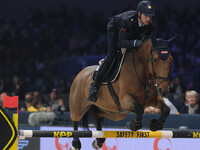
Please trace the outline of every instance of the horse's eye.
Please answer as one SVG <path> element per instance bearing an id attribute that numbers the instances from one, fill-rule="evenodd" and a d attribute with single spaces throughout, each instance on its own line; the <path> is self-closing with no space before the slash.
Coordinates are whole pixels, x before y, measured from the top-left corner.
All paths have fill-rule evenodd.
<path id="1" fill-rule="evenodd" d="M 157 63 L 157 59 L 154 59 L 154 62 Z"/>

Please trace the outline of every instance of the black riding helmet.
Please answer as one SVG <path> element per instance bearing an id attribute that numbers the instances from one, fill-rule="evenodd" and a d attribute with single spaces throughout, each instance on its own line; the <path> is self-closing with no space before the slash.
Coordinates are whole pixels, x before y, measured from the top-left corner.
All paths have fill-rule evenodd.
<path id="1" fill-rule="evenodd" d="M 147 0 L 144 0 L 140 2 L 137 7 L 137 11 L 144 14 L 144 15 L 149 16 L 154 16 L 155 14 L 155 7 L 152 2 L 151 2 Z"/>

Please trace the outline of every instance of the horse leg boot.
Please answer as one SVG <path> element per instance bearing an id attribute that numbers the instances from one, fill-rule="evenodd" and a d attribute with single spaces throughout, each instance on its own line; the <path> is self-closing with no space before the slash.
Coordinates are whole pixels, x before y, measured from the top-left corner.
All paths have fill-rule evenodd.
<path id="1" fill-rule="evenodd" d="M 136 102 L 135 101 L 134 110 L 136 114 L 136 116 L 135 120 L 131 121 L 132 122 L 127 122 L 126 127 L 131 130 L 134 131 L 136 131 L 142 128 L 142 116 L 144 112 L 144 109 L 142 105 Z"/>
<path id="2" fill-rule="evenodd" d="M 72 146 L 74 146 L 69 149 L 71 150 L 80 150 L 81 148 L 81 143 L 79 139 L 80 138 L 74 138 L 72 142 Z M 72 121 L 72 124 L 75 131 L 78 130 L 78 122 L 76 121 Z"/>
<path id="3" fill-rule="evenodd" d="M 163 124 L 165 123 L 167 117 L 169 116 L 170 112 L 170 108 L 163 102 L 161 102 L 161 109 L 160 107 L 161 111 L 161 114 L 159 118 L 158 117 L 158 121 L 157 119 L 153 119 L 149 121 L 148 126 L 151 131 L 155 131 L 164 129 L 163 128 Z"/>
<path id="4" fill-rule="evenodd" d="M 105 143 L 105 138 L 95 138 L 97 139 L 93 141 L 92 146 L 94 149 L 101 149 L 103 145 L 104 141 Z M 101 120 L 102 122 L 103 118 L 95 116 L 94 115 L 94 119 L 97 131 L 102 131 Z"/>

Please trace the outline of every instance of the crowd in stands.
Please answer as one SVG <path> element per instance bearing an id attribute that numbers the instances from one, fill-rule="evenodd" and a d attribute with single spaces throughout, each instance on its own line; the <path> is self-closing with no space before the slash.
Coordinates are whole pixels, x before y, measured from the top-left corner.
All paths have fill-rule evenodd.
<path id="1" fill-rule="evenodd" d="M 103 12 L 95 12 L 89 15 L 85 15 L 84 12 L 77 8 L 76 9 L 68 10 L 63 6 L 61 9 L 57 10 L 51 8 L 47 14 L 38 9 L 27 19 L 21 20 L 10 20 L 8 19 L 0 21 L 0 91 L 1 95 L 5 93 L 10 96 L 19 95 L 20 101 L 25 102 L 21 106 L 21 111 L 68 111 L 64 104 L 65 99 L 58 97 L 58 94 L 68 94 L 72 80 L 66 80 L 65 77 L 60 78 L 58 74 L 58 62 L 63 57 L 77 56 L 96 55 L 106 54 L 107 49 L 106 30 L 106 25 L 108 16 L 104 16 Z M 171 93 L 182 94 L 187 90 L 195 90 L 193 83 L 189 82 L 185 83 L 181 78 L 184 73 L 191 71 L 196 68 L 200 67 L 200 17 L 198 14 L 200 13 L 200 9 L 195 9 L 192 11 L 186 8 L 181 12 L 166 7 L 161 12 L 157 12 L 156 18 L 157 22 L 157 36 L 166 39 L 168 39 L 177 34 L 179 34 L 179 36 L 172 47 L 172 52 L 174 59 L 172 70 L 175 75 L 171 81 Z M 189 101 L 185 106 L 186 108 L 182 111 L 178 108 L 178 112 L 196 112 L 196 105 L 194 110 Z M 198 99 L 197 95 L 193 91 L 191 95 Z M 50 98 L 43 96 L 48 94 Z"/>
<path id="2" fill-rule="evenodd" d="M 181 108 L 178 110 L 168 98 L 164 98 L 165 103 L 170 109 L 170 114 L 200 114 L 200 108 L 199 99 L 199 95 L 196 91 L 192 90 L 191 91 L 187 90 L 185 93 L 185 99 L 183 103 L 182 104 Z M 144 113 L 155 114 L 161 113 L 161 110 L 157 108 L 149 106 L 144 109 Z"/>

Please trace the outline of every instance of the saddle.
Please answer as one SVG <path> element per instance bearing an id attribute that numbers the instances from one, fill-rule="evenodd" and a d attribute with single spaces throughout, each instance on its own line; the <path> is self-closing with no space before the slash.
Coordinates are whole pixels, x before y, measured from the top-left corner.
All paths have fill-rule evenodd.
<path id="1" fill-rule="evenodd" d="M 116 81 L 118 79 L 120 71 L 121 71 L 121 68 L 126 54 L 126 50 L 124 47 L 124 49 L 122 48 L 120 53 L 119 51 L 117 55 L 114 59 L 112 63 L 109 67 L 103 79 L 102 84 L 107 85 L 108 87 L 108 89 L 110 93 L 113 98 L 114 101 L 118 108 L 119 112 L 125 114 L 123 113 L 128 113 L 122 109 L 121 106 L 119 99 L 112 85 L 112 83 Z M 97 74 L 98 70 L 100 66 L 98 66 L 96 70 L 93 72 L 92 77 L 93 82 Z M 103 63 L 104 59 L 103 59 L 99 61 L 99 65 L 101 65 Z"/>
<path id="2" fill-rule="evenodd" d="M 103 81 L 102 84 L 106 85 L 107 83 L 108 85 L 108 81 L 112 83 L 116 81 L 119 75 L 123 62 L 125 56 L 125 52 L 123 55 L 121 52 L 118 52 L 117 56 L 113 61 L 112 63 L 108 69 L 108 73 L 106 73 Z M 92 76 L 92 77 L 93 82 L 97 74 L 99 68 L 102 63 L 103 63 L 104 59 L 103 59 L 99 61 L 99 65 L 93 73 Z"/>

